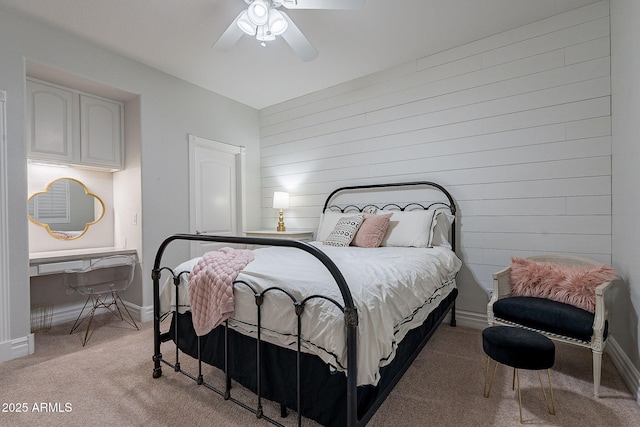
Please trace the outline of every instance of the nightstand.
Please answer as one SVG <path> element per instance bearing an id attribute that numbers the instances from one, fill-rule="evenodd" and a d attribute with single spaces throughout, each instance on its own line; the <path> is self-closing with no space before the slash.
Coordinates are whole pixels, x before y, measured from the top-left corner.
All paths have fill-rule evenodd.
<path id="1" fill-rule="evenodd" d="M 280 232 L 273 230 L 268 230 L 246 231 L 245 233 L 247 237 L 279 238 L 309 242 L 313 240 L 314 234 L 314 230 L 291 230 Z"/>

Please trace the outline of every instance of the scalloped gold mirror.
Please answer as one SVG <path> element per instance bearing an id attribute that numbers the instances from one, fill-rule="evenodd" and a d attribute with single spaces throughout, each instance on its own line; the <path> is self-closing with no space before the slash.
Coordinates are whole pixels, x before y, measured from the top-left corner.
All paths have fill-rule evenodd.
<path id="1" fill-rule="evenodd" d="M 28 198 L 28 206 L 29 220 L 45 228 L 50 235 L 61 240 L 75 240 L 85 234 L 90 226 L 98 222 L 104 216 L 105 208 L 104 202 L 96 195 L 90 192 L 82 182 L 72 178 L 60 178 L 49 183 L 44 191 L 35 193 Z"/>

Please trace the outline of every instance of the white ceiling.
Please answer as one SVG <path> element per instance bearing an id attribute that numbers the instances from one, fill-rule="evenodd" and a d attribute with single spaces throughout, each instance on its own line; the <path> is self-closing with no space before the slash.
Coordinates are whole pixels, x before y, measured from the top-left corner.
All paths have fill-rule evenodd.
<path id="1" fill-rule="evenodd" d="M 310 62 L 302 62 L 281 38 L 262 48 L 256 40 L 245 34 L 230 52 L 216 52 L 210 48 L 246 4 L 243 0 L 0 0 L 0 5 L 48 23 L 120 54 L 258 109 L 265 107 L 441 51 L 533 22 L 598 1 L 596 0 L 366 0 L 364 8 L 357 10 L 285 10 L 319 52 L 318 58 Z"/>

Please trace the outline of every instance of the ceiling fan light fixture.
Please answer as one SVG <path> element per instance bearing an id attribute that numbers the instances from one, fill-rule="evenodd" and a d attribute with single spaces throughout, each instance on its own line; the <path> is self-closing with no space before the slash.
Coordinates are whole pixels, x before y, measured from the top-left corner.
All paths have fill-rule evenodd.
<path id="1" fill-rule="evenodd" d="M 237 42 L 245 34 L 255 37 L 261 46 L 266 46 L 268 42 L 274 40 L 279 36 L 283 39 L 302 60 L 306 62 L 314 60 L 318 56 L 318 52 L 291 18 L 284 11 L 280 11 L 280 6 L 289 9 L 324 9 L 329 10 L 360 9 L 364 4 L 366 0 L 244 0 L 246 8 L 240 12 L 214 44 L 213 48 L 219 51 L 226 51 Z"/>
<path id="2" fill-rule="evenodd" d="M 236 22 L 239 28 L 245 33 L 249 35 L 256 35 L 256 26 L 249 18 L 246 9 L 239 17 Z"/>
<path id="3" fill-rule="evenodd" d="M 247 10 L 249 19 L 256 25 L 259 26 L 267 24 L 269 17 L 269 7 L 264 0 L 254 0 L 249 6 Z"/>
<path id="4" fill-rule="evenodd" d="M 274 35 L 280 35 L 286 31 L 288 27 L 288 22 L 279 11 L 275 9 L 271 9 L 269 13 L 269 20 L 268 20 L 270 32 Z"/>
<path id="5" fill-rule="evenodd" d="M 262 42 L 275 40 L 275 36 L 270 30 L 268 25 L 261 25 L 263 26 L 259 26 L 257 30 L 256 39 Z"/>

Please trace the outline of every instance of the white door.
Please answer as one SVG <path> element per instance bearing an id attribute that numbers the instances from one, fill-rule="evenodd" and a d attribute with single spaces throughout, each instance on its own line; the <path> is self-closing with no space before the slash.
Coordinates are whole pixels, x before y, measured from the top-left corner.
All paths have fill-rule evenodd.
<path id="1" fill-rule="evenodd" d="M 229 145 L 190 135 L 189 140 L 190 162 L 190 199 L 191 227 L 191 233 L 230 236 L 239 236 L 244 227 L 244 207 L 243 188 L 244 164 L 244 147 Z M 218 249 L 229 244 L 191 242 L 191 257 L 197 257 L 208 251 Z"/>

